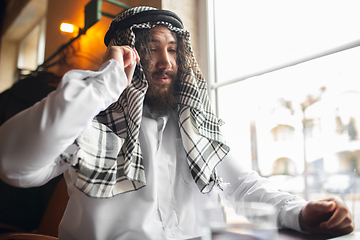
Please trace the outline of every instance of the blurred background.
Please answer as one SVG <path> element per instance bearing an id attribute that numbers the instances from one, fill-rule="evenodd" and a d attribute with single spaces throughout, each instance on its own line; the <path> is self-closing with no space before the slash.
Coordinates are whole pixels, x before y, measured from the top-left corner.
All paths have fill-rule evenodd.
<path id="1" fill-rule="evenodd" d="M 182 19 L 186 28 L 190 30 L 193 49 L 208 83 L 212 104 L 218 116 L 226 122 L 223 131 L 232 149 L 239 157 L 240 161 L 271 180 L 280 190 L 289 192 L 310 200 L 336 195 L 343 198 L 353 213 L 356 225 L 360 225 L 360 190 L 359 181 L 360 147 L 359 130 L 360 114 L 358 107 L 360 100 L 360 35 L 359 31 L 360 17 L 358 13 L 360 2 L 356 0 L 292 0 L 252 0 L 126 0 L 122 1 L 112 0 L 1 0 L 0 83 L 0 124 L 18 112 L 31 106 L 56 88 L 63 74 L 71 69 L 82 69 L 97 70 L 100 66 L 106 49 L 103 38 L 114 16 L 130 7 L 143 5 L 175 11 Z M 55 188 L 64 183 L 60 177 L 42 188 L 30 189 L 17 189 L 0 182 L 0 223 L 39 233 Z M 66 22 L 72 30 L 60 29 L 61 24 Z"/>

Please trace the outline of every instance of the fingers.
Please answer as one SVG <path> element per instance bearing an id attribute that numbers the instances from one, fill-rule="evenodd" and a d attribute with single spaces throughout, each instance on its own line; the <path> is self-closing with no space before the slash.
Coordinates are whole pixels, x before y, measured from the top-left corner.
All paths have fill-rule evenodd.
<path id="1" fill-rule="evenodd" d="M 136 63 L 137 62 L 133 63 L 126 67 L 124 70 L 128 80 L 128 85 L 130 84 L 133 76 L 134 70 L 135 72 Z"/>
<path id="2" fill-rule="evenodd" d="M 354 225 L 353 223 L 351 214 L 349 210 L 345 204 L 341 199 L 337 198 L 333 198 L 332 201 L 333 202 L 335 206 L 334 211 L 331 217 L 326 222 L 322 223 L 322 228 L 327 229 L 334 234 L 337 233 L 336 236 L 340 233 L 342 234 L 343 232 L 348 233 L 352 232 L 354 229 Z"/>
<path id="3" fill-rule="evenodd" d="M 335 197 L 323 200 L 309 202 L 304 208 L 301 213 L 300 217 L 302 228 L 307 230 L 313 233 L 325 233 L 335 235 L 342 235 L 350 233 L 354 230 L 354 226 L 351 214 L 349 210 L 345 204 L 340 198 Z"/>
<path id="4" fill-rule="evenodd" d="M 105 62 L 111 59 L 113 59 L 117 61 L 122 69 L 124 70 L 127 77 L 127 82 L 126 86 L 128 86 L 131 82 L 135 68 L 136 64 L 136 62 L 140 61 L 140 58 L 138 52 L 134 49 L 129 46 L 112 46 L 107 48 L 107 50 L 104 56 L 104 58 L 103 62 Z"/>
<path id="5" fill-rule="evenodd" d="M 299 222 L 302 229 L 313 233 L 318 233 L 318 231 L 322 232 L 324 230 L 320 228 L 319 227 L 322 222 L 326 222 L 332 215 L 332 212 L 333 204 L 328 204 L 328 201 L 320 200 L 322 201 L 310 201 L 302 210 L 299 217 Z"/>
<path id="6" fill-rule="evenodd" d="M 354 226 L 352 221 L 350 219 L 349 221 L 345 220 L 344 221 L 340 223 L 340 224 L 330 228 L 328 228 L 326 223 L 322 223 L 320 226 L 321 231 L 320 229 L 318 232 L 319 233 L 332 234 L 330 235 L 338 236 L 348 234 L 354 231 Z"/>
<path id="7" fill-rule="evenodd" d="M 140 61 L 140 58 L 136 50 L 128 46 L 125 46 L 123 49 L 124 68 L 127 68 L 128 66 L 132 66 L 138 61 Z"/>
<path id="8" fill-rule="evenodd" d="M 136 61 L 140 61 L 140 59 L 139 55 L 136 50 L 132 48 L 129 46 L 112 46 L 108 48 L 106 53 L 105 54 L 103 62 L 105 62 L 109 60 L 109 59 L 113 59 L 117 61 L 123 69 L 134 64 Z"/>
<path id="9" fill-rule="evenodd" d="M 311 201 L 308 206 L 312 208 L 312 211 L 317 212 L 325 213 L 326 212 L 331 212 L 335 210 L 336 206 L 335 201 L 334 203 L 333 199 L 326 199 L 322 200 L 316 201 Z"/>
<path id="10" fill-rule="evenodd" d="M 327 228 L 331 228 L 336 226 L 338 225 L 347 217 L 348 213 L 347 209 L 343 206 L 339 205 L 338 204 L 333 214 L 330 218 L 326 223 Z"/>

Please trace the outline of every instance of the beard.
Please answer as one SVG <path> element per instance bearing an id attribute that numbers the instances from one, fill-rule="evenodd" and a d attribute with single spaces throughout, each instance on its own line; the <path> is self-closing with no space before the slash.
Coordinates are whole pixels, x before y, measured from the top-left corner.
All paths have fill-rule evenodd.
<path id="1" fill-rule="evenodd" d="M 177 78 L 176 74 L 172 71 L 159 71 L 157 72 L 151 73 L 150 79 L 148 82 L 148 88 L 145 96 L 144 103 L 152 112 L 165 113 L 170 110 L 174 110 L 177 106 L 177 102 L 175 96 Z M 164 84 L 154 84 L 152 80 L 158 77 L 163 75 L 167 75 L 171 78 L 171 82 Z"/>

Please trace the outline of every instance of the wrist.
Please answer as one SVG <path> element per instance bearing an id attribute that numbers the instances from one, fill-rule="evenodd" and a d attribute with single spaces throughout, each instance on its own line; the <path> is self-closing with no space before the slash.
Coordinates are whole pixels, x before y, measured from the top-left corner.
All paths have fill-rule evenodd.
<path id="1" fill-rule="evenodd" d="M 305 223 L 302 215 L 303 213 L 303 208 L 300 212 L 299 217 L 299 225 L 301 230 L 307 232 L 308 232 L 308 230 Z"/>

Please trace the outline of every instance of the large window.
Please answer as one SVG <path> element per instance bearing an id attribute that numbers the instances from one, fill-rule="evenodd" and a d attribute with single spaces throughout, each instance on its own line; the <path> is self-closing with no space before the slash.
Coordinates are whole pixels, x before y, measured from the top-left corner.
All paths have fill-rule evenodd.
<path id="1" fill-rule="evenodd" d="M 360 195 L 359 175 L 360 165 L 360 142 L 359 137 L 360 125 L 360 82 L 360 15 L 360 1 L 354 0 L 339 1 L 319 0 L 270 0 L 213 0 L 209 9 L 214 12 L 212 21 L 214 34 L 214 53 L 215 73 L 209 85 L 218 116 L 225 121 L 224 131 L 230 145 L 239 157 L 239 161 L 245 162 L 263 176 L 273 179 L 280 188 L 309 199 L 318 199 L 334 194 L 341 196 L 353 212 L 356 221 L 360 226 L 360 203 L 357 199 Z"/>

